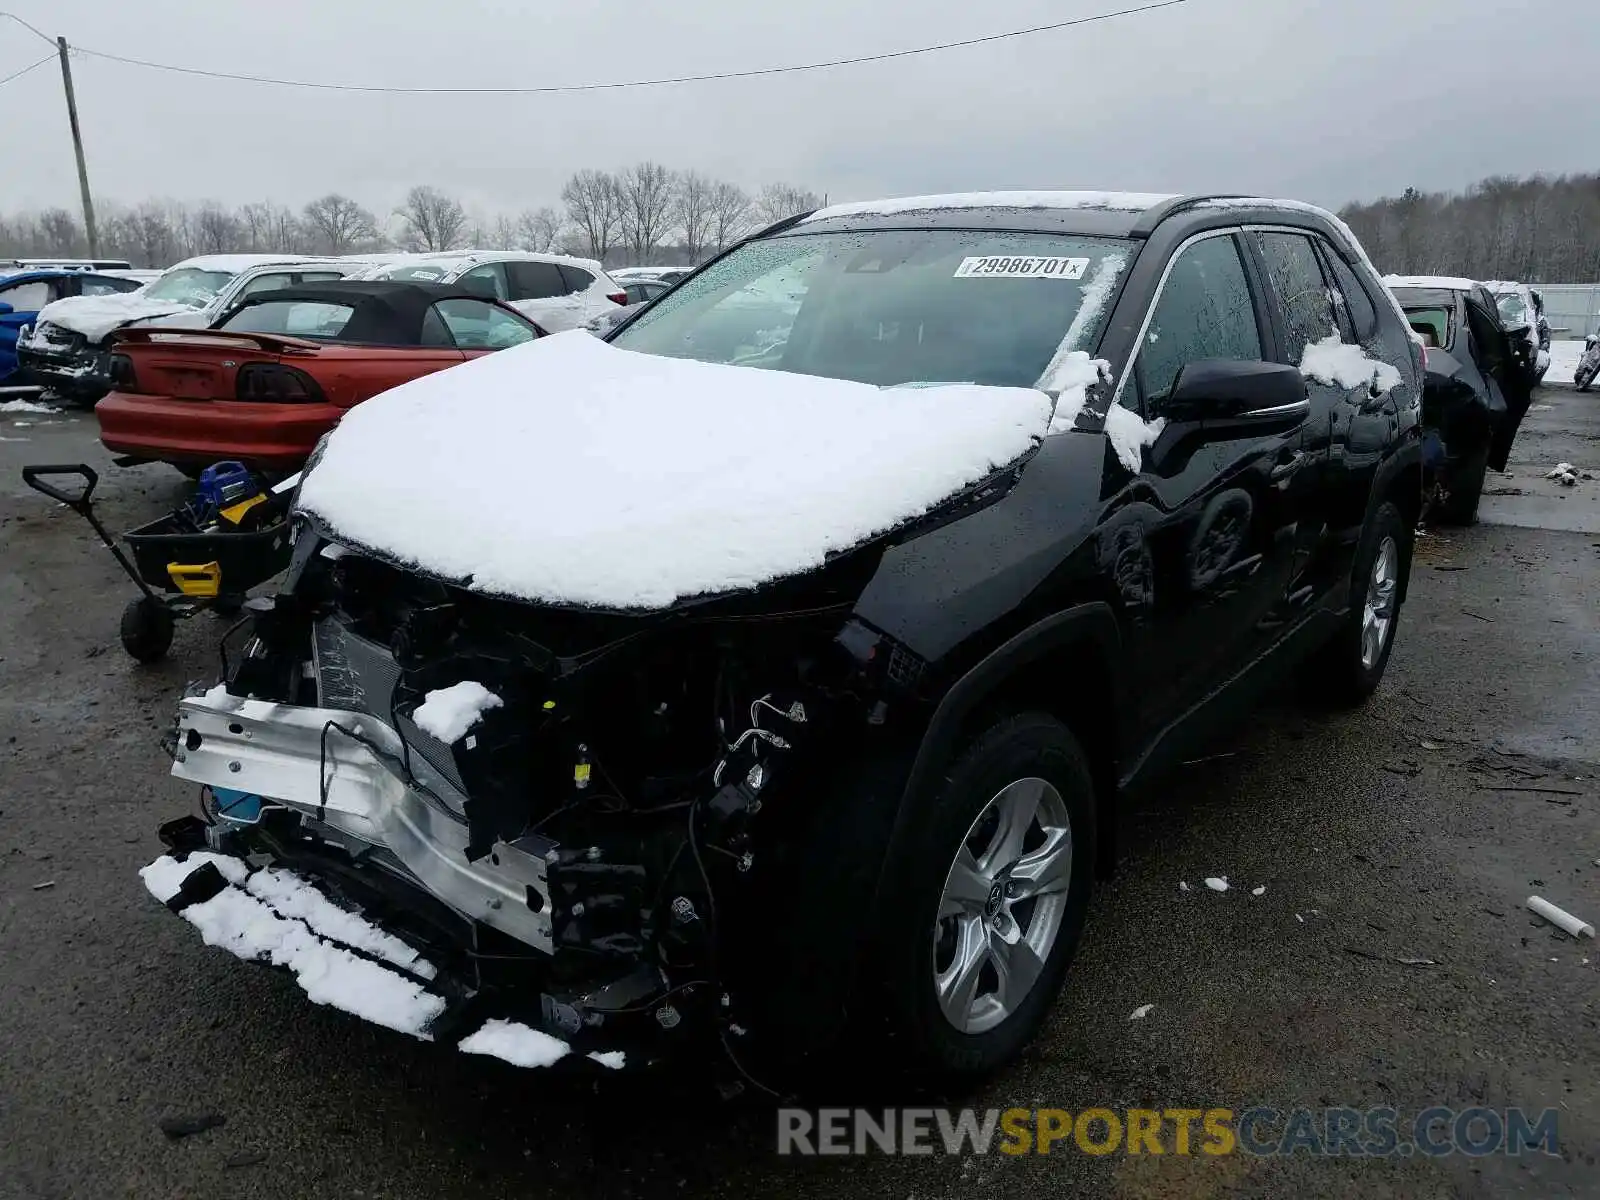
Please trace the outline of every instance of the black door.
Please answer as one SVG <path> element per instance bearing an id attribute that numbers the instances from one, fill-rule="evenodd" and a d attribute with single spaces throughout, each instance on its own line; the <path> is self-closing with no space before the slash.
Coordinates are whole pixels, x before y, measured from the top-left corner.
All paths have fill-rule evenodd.
<path id="1" fill-rule="evenodd" d="M 1300 433 L 1296 469 L 1286 481 L 1297 514 L 1296 561 L 1282 616 L 1289 625 L 1323 601 L 1339 595 L 1339 584 L 1350 577 L 1359 531 L 1359 517 L 1352 528 L 1342 528 L 1333 497 L 1351 492 L 1355 486 L 1351 478 L 1352 397 L 1367 398 L 1367 384 L 1347 388 L 1331 378 L 1306 372 L 1305 383 L 1310 409 Z M 1258 231 L 1247 234 L 1272 298 L 1270 305 L 1278 331 L 1278 362 L 1301 367 L 1309 344 L 1342 339 L 1333 293 L 1309 233 Z"/>
<path id="2" fill-rule="evenodd" d="M 1187 244 L 1174 259 L 1138 348 L 1132 389 L 1123 393 L 1122 404 L 1141 409 L 1146 419 L 1168 421 L 1147 453 L 1129 503 L 1108 522 L 1106 536 L 1141 546 L 1147 556 L 1142 577 L 1123 567 L 1122 576 L 1137 579 L 1145 594 L 1128 605 L 1140 720 L 1145 737 L 1157 736 L 1270 645 L 1295 564 L 1297 518 L 1288 484 L 1300 467 L 1303 404 L 1273 420 L 1247 423 L 1175 420 L 1169 403 L 1186 366 L 1206 360 L 1271 361 L 1274 343 L 1261 292 L 1233 234 L 1224 231 Z"/>

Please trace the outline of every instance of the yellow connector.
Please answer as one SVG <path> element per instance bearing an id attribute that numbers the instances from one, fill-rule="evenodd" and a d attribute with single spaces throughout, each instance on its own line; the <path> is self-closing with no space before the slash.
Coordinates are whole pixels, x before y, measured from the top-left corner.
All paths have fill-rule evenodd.
<path id="1" fill-rule="evenodd" d="M 174 584 L 183 595 L 199 598 L 214 598 L 219 594 L 221 577 L 220 563 L 214 561 L 203 564 L 189 564 L 169 563 L 167 571 Z"/>

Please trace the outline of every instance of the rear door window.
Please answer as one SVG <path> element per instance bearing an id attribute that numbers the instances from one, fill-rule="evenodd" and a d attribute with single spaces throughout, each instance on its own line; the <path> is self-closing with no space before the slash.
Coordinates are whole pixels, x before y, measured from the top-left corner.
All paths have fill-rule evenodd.
<path id="1" fill-rule="evenodd" d="M 1339 329 L 1331 291 L 1309 237 L 1303 234 L 1275 232 L 1255 232 L 1253 236 L 1264 260 L 1269 282 L 1279 305 L 1284 323 L 1285 361 L 1297 366 L 1302 360 L 1305 348 L 1310 343 L 1325 340 Z"/>
<path id="2" fill-rule="evenodd" d="M 584 291 L 591 287 L 595 281 L 594 276 L 588 272 L 578 268 L 559 264 L 558 269 L 563 278 L 566 293 L 570 294 Z"/>
<path id="3" fill-rule="evenodd" d="M 1173 263 L 1140 348 L 1138 362 L 1144 394 L 1149 397 L 1152 417 L 1158 414 L 1185 364 L 1205 359 L 1262 360 L 1263 346 L 1253 298 L 1234 237 L 1225 235 L 1205 238 L 1181 251 Z"/>
<path id="4" fill-rule="evenodd" d="M 509 264 L 514 292 L 509 298 L 516 301 L 554 298 L 568 294 L 571 289 L 557 264 L 537 261 L 516 261 Z"/>

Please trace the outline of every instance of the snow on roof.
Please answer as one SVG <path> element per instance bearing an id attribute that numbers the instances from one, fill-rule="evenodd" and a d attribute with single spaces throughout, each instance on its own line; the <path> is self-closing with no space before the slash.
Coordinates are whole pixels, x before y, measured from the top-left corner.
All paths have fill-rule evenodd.
<path id="1" fill-rule="evenodd" d="M 820 209 L 806 218 L 806 222 L 844 216 L 881 215 L 942 210 L 1006 208 L 1075 210 L 1089 209 L 1141 212 L 1176 197 L 1166 194 L 1093 191 L 991 191 L 983 192 L 936 194 L 844 203 Z"/>
<path id="2" fill-rule="evenodd" d="M 298 503 L 342 538 L 482 592 L 546 602 L 628 609 L 665 607 L 684 597 L 748 588 L 820 567 L 827 557 L 909 520 L 1026 452 L 1047 430 L 1053 405 L 1040 390 L 960 384 L 887 388 L 830 378 L 648 355 L 614 347 L 580 329 L 556 334 L 406 383 L 347 412 L 302 480 Z M 537 480 L 540 494 L 562 498 L 527 519 L 527 481 Z"/>
<path id="3" fill-rule="evenodd" d="M 1476 281 L 1460 277 L 1387 275 L 1383 277 L 1384 284 L 1391 288 L 1398 287 L 1458 291 L 1471 291 L 1478 285 Z"/>
<path id="4" fill-rule="evenodd" d="M 214 254 L 198 256 L 184 260 L 174 265 L 168 270 L 193 269 L 208 272 L 235 274 L 263 265 L 306 262 L 338 261 L 317 256 L 278 254 Z"/>

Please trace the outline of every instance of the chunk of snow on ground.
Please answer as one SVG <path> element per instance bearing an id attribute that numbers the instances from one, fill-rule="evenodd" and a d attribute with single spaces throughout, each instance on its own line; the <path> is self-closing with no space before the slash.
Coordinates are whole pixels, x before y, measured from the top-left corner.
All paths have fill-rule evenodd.
<path id="1" fill-rule="evenodd" d="M 1546 378 L 1552 382 L 1573 383 L 1586 347 L 1586 342 L 1578 340 L 1553 340 L 1550 349 L 1550 364 Z"/>
<path id="2" fill-rule="evenodd" d="M 1266 889 L 1265 885 L 1260 885 L 1253 889 L 1252 890 L 1252 896 L 1259 896 L 1264 895 L 1267 889 Z"/>
<path id="3" fill-rule="evenodd" d="M 1226 877 L 1207 877 L 1204 881 L 1205 885 L 1212 890 L 1220 892 L 1224 892 L 1228 890 L 1229 886 Z"/>
<path id="4" fill-rule="evenodd" d="M 577 329 L 504 350 L 402 385 L 348 411 L 328 438 L 322 459 L 302 479 L 298 503 L 350 542 L 483 592 L 551 602 L 628 609 L 664 607 L 683 597 L 747 588 L 819 567 L 828 556 L 906 522 L 1028 452 L 1048 428 L 1053 403 L 1041 390 L 960 384 L 884 389 L 850 381 L 642 354 L 620 349 Z M 528 520 L 525 490 L 530 480 L 561 501 Z"/>
<path id="5" fill-rule="evenodd" d="M 551 1066 L 571 1052 L 568 1044 L 550 1035 L 517 1022 L 491 1018 L 476 1032 L 459 1043 L 459 1049 L 466 1053 L 495 1056 L 518 1067 L 529 1068 Z"/>
<path id="6" fill-rule="evenodd" d="M 1180 892 L 1186 892 L 1191 891 L 1186 881 L 1180 881 L 1178 887 Z"/>
<path id="7" fill-rule="evenodd" d="M 151 300 L 138 293 L 116 293 L 111 295 L 66 297 L 46 305 L 39 313 L 34 326 L 33 344 L 43 344 L 39 333 L 46 323 L 81 334 L 90 342 L 99 343 L 112 331 L 130 322 L 153 319 L 191 311 L 189 306 L 177 302 Z"/>
<path id="8" fill-rule="evenodd" d="M 1304 917 L 1298 912 L 1294 914 L 1296 921 L 1300 923 L 1304 923 Z"/>
<path id="9" fill-rule="evenodd" d="M 428 692 L 423 703 L 414 711 L 413 720 L 418 727 L 448 745 L 453 744 L 480 720 L 484 712 L 503 705 L 503 701 L 478 682 L 464 681 L 449 687 Z"/>
<path id="10" fill-rule="evenodd" d="M 239 887 L 233 877 L 246 869 L 241 861 L 195 852 L 182 864 L 166 855 L 140 871 L 151 894 L 163 902 L 175 895 L 187 875 L 208 860 L 215 863 L 231 883 L 211 899 L 185 907 L 179 915 L 199 930 L 206 944 L 226 949 L 241 959 L 289 968 L 312 1002 L 331 1006 L 390 1029 L 429 1041 L 428 1026 L 444 1009 L 445 1001 L 398 973 L 320 938 L 304 923 L 278 915 L 269 906 Z"/>
<path id="11" fill-rule="evenodd" d="M 380 929 L 359 915 L 339 908 L 309 882 L 286 870 L 268 868 L 251 873 L 243 883 L 251 894 L 266 902 L 281 916 L 302 920 L 313 932 L 389 962 L 423 978 L 432 979 L 438 972 L 433 965 L 420 957 L 415 949 L 400 939 Z"/>
<path id="12" fill-rule="evenodd" d="M 1387 391 L 1401 384 L 1402 376 L 1395 367 L 1370 356 L 1361 346 L 1343 343 L 1336 332 L 1321 341 L 1306 344 L 1300 366 L 1303 374 L 1326 384 L 1351 389 L 1374 383 L 1380 391 Z"/>
<path id="13" fill-rule="evenodd" d="M 59 408 L 34 401 L 17 399 L 4 402 L 0 402 L 0 412 L 9 413 L 57 414 L 61 412 Z M 19 427 L 25 424 L 18 422 Z"/>
<path id="14" fill-rule="evenodd" d="M 587 1057 L 599 1064 L 613 1070 L 620 1070 L 626 1065 L 625 1052 L 619 1051 L 591 1052 Z"/>
<path id="15" fill-rule="evenodd" d="M 1558 465 L 1546 474 L 1545 478 L 1555 481 L 1559 484 L 1570 487 L 1575 486 L 1579 480 L 1577 470 L 1572 464 L 1563 462 Z"/>
<path id="16" fill-rule="evenodd" d="M 1168 194 L 1092 191 L 990 191 L 984 192 L 936 194 L 881 199 L 837 204 L 816 211 L 801 223 L 843 216 L 882 215 L 960 209 L 1003 208 L 1041 209 L 1094 209 L 1141 212 L 1174 197 Z"/>
<path id="17" fill-rule="evenodd" d="M 1151 1011 L 1156 1007 L 1153 1003 L 1138 1006 L 1130 1015 L 1130 1020 L 1141 1020 L 1148 1016 Z"/>

